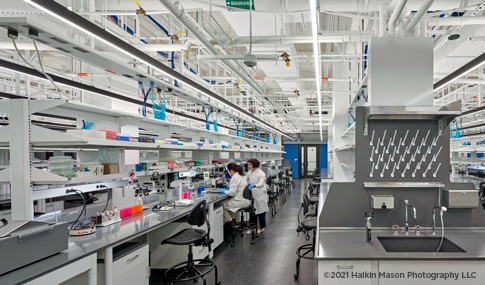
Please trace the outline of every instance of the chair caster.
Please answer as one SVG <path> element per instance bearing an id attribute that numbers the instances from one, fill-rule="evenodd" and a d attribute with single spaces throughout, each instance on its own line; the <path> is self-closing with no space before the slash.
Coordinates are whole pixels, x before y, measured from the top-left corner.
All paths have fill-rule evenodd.
<path id="1" fill-rule="evenodd" d="M 220 280 L 219 282 L 215 283 L 216 285 L 220 285 L 221 284 Z"/>
<path id="2" fill-rule="evenodd" d="M 236 245 L 233 243 L 232 242 L 231 247 L 234 247 Z"/>
<path id="3" fill-rule="evenodd" d="M 251 244 L 254 244 L 255 242 L 256 241 L 251 241 Z"/>
<path id="4" fill-rule="evenodd" d="M 294 274 L 294 279 L 298 279 L 298 275 L 296 274 Z"/>

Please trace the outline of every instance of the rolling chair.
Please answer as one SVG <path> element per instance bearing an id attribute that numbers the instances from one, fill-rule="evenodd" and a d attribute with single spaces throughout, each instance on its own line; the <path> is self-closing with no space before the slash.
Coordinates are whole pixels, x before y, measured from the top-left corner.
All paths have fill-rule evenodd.
<path id="1" fill-rule="evenodd" d="M 266 184 L 268 185 L 268 189 L 267 191 L 269 198 L 268 203 L 268 207 L 272 208 L 271 209 L 272 215 L 274 218 L 274 216 L 277 212 L 276 203 L 278 201 L 278 197 L 277 192 L 273 191 L 271 186 L 273 185 L 273 180 L 277 177 L 274 175 L 269 175 L 266 180 Z"/>
<path id="2" fill-rule="evenodd" d="M 252 230 L 252 237 L 251 244 L 255 244 L 255 236 L 259 237 L 260 236 L 256 233 L 257 225 L 256 223 L 252 223 L 244 220 L 245 213 L 250 215 L 255 213 L 254 202 L 252 192 L 249 188 L 248 184 L 243 191 L 243 197 L 246 199 L 251 201 L 251 203 L 248 207 L 239 209 L 240 210 L 236 211 L 241 213 L 240 217 L 240 222 L 236 223 L 236 227 L 232 229 L 232 242 L 231 247 L 235 247 L 235 235 L 237 232 L 241 232 L 241 236 L 244 236 L 244 233 L 249 230 Z"/>
<path id="3" fill-rule="evenodd" d="M 293 172 L 292 167 L 285 169 L 285 174 L 287 178 L 288 182 L 288 194 L 291 194 L 293 189 L 295 186 L 295 182 L 293 180 Z"/>
<path id="4" fill-rule="evenodd" d="M 309 232 L 313 230 L 313 240 L 311 244 L 306 244 L 299 247 L 296 251 L 297 256 L 298 256 L 296 264 L 296 273 L 293 278 L 298 279 L 299 275 L 300 263 L 301 258 L 308 259 L 314 259 L 314 255 L 315 249 L 316 238 L 317 218 L 315 214 L 308 213 L 309 209 L 309 197 L 304 193 L 302 206 L 299 211 L 298 216 L 299 225 L 297 230 L 298 236 L 300 232 L 306 233 L 306 240 L 308 241 L 310 238 Z M 301 209 L 303 209 L 304 218 L 300 223 L 300 215 Z"/>
<path id="5" fill-rule="evenodd" d="M 167 270 L 164 275 L 164 284 L 166 285 L 169 280 L 171 285 L 175 282 L 197 281 L 199 277 L 203 279 L 203 284 L 206 285 L 206 279 L 203 277 L 215 269 L 215 284 L 220 285 L 221 282 L 218 281 L 217 267 L 210 259 L 193 259 L 192 246 L 199 246 L 208 247 L 210 253 L 211 249 L 211 245 L 214 241 L 209 237 L 210 231 L 210 225 L 206 216 L 206 201 L 202 200 L 195 204 L 194 208 L 190 212 L 187 218 L 188 224 L 200 227 L 205 224 L 207 225 L 207 232 L 200 229 L 187 228 L 166 239 L 161 242 L 162 245 L 166 244 L 177 245 L 189 245 L 189 250 L 188 259 L 186 262 L 178 263 Z M 201 272 L 205 267 L 210 267 L 206 272 Z M 170 276 L 170 273 L 174 273 L 177 277 Z"/>
<path id="6" fill-rule="evenodd" d="M 274 181 L 273 184 L 276 185 L 278 196 L 281 196 L 283 204 L 284 203 L 286 202 L 286 196 L 283 175 L 283 171 L 279 171 L 277 175 L 277 180 Z"/>

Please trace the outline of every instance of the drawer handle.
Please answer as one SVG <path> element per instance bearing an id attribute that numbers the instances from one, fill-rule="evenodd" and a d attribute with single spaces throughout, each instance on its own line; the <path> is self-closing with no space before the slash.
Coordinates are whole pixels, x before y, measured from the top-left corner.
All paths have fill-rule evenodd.
<path id="1" fill-rule="evenodd" d="M 150 278 L 151 276 L 151 270 L 150 266 L 146 266 L 147 271 L 148 269 L 148 274 L 147 278 Z"/>
<path id="2" fill-rule="evenodd" d="M 353 265 L 347 266 L 343 266 L 337 265 L 338 270 L 339 269 L 346 270 L 353 270 Z"/>
<path id="3" fill-rule="evenodd" d="M 132 258 L 128 259 L 127 258 L 127 262 L 131 262 L 140 256 L 138 254 Z"/>
<path id="4" fill-rule="evenodd" d="M 214 213 L 218 214 L 222 211 L 220 210 L 219 210 Z"/>

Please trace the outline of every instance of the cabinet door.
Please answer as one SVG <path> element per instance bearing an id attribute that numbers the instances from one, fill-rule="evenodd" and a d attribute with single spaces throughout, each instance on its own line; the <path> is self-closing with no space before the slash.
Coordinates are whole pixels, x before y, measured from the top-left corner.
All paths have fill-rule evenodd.
<path id="1" fill-rule="evenodd" d="M 222 212 L 224 208 L 220 207 L 214 210 L 214 219 L 212 224 L 211 225 L 211 236 L 214 240 L 214 242 L 212 246 L 212 250 L 213 250 L 223 242 L 223 228 L 224 224 L 223 220 L 223 216 Z"/>
<path id="2" fill-rule="evenodd" d="M 370 273 L 372 273 L 372 261 L 356 261 L 348 260 L 346 261 L 318 261 L 318 284 L 333 285 L 372 285 L 372 278 L 364 278 L 367 277 L 371 277 Z M 367 274 L 366 276 L 355 274 Z"/>
<path id="3" fill-rule="evenodd" d="M 149 285 L 150 269 L 148 265 L 148 260 L 146 260 L 146 261 L 132 269 L 113 281 L 113 285 Z"/>
<path id="4" fill-rule="evenodd" d="M 402 285 L 417 284 L 422 285 L 435 284 L 454 284 L 467 285 L 484 284 L 485 276 L 483 269 L 485 266 L 485 261 L 462 261 L 458 260 L 454 261 L 450 260 L 446 261 L 424 261 L 415 260 L 411 261 L 379 261 L 379 285 Z M 436 274 L 439 273 L 451 273 L 458 274 L 457 279 L 451 278 L 444 279 L 437 276 L 436 280 L 432 280 L 431 274 Z M 423 273 L 428 273 L 428 276 L 419 276 Z M 382 274 L 394 274 L 394 276 L 389 275 L 385 276 Z"/>

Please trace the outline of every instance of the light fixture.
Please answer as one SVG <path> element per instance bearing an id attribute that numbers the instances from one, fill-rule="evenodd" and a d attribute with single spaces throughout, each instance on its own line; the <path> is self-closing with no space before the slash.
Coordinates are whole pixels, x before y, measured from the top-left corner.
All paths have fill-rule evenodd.
<path id="1" fill-rule="evenodd" d="M 23 0 L 27 3 L 33 6 L 87 34 L 123 53 L 156 70 L 170 77 L 212 99 L 218 101 L 224 106 L 236 111 L 247 116 L 253 120 L 258 122 L 270 130 L 294 140 L 293 138 L 285 134 L 264 121 L 256 117 L 249 114 L 230 102 L 215 94 L 210 94 L 211 91 L 201 91 L 205 88 L 192 81 L 175 71 L 167 67 L 158 61 L 117 37 L 107 32 L 93 23 L 87 20 L 52 0 Z"/>
<path id="2" fill-rule="evenodd" d="M 458 69 L 442 79 L 434 84 L 433 87 L 433 92 L 435 92 L 444 86 L 453 82 L 459 78 L 467 74 L 477 68 L 485 64 L 485 53 L 483 53 L 483 54 L 472 60 Z"/>
<path id="3" fill-rule="evenodd" d="M 310 0 L 310 8 L 312 23 L 312 31 L 313 43 L 315 70 L 316 85 L 318 105 L 320 126 L 320 135 L 322 141 L 323 139 L 322 121 L 321 90 L 321 69 L 320 62 L 321 64 L 320 57 L 320 45 L 318 39 L 318 30 L 319 16 L 317 4 L 317 0 Z"/>

